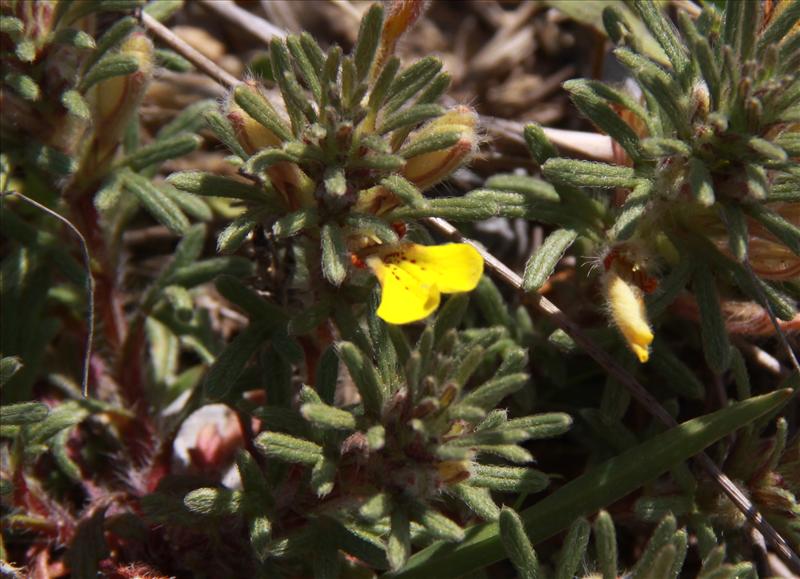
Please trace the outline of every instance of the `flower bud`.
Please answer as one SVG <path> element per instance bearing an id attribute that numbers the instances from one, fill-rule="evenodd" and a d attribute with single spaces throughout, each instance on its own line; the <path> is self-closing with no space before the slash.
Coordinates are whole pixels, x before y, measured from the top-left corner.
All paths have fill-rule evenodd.
<path id="1" fill-rule="evenodd" d="M 471 461 L 467 460 L 452 460 L 448 461 L 443 461 L 436 464 L 438 475 L 440 479 L 444 484 L 451 485 L 461 482 L 469 478 L 470 474 Z"/>
<path id="2" fill-rule="evenodd" d="M 383 25 L 380 44 L 377 57 L 373 65 L 372 73 L 373 79 L 382 68 L 387 59 L 394 53 L 396 44 L 401 35 L 412 26 L 426 10 L 429 0 L 392 0 Z"/>
<path id="3" fill-rule="evenodd" d="M 460 138 L 455 144 L 446 148 L 420 154 L 409 158 L 402 172 L 403 176 L 416 185 L 419 189 L 424 190 L 445 179 L 468 160 L 477 151 L 478 139 L 475 129 L 477 125 L 477 114 L 467 106 L 459 106 L 431 122 L 411 137 L 408 146 L 412 146 L 424 139 L 448 132 L 456 131 L 460 133 Z"/>
<path id="4" fill-rule="evenodd" d="M 315 183 L 296 163 L 286 162 L 279 162 L 269 167 L 266 172 L 272 185 L 277 189 L 286 201 L 288 206 L 292 210 L 315 206 L 314 193 L 316 187 Z"/>
<path id="5" fill-rule="evenodd" d="M 94 120 L 98 153 L 98 158 L 104 157 L 118 144 L 153 75 L 154 65 L 154 46 L 145 33 L 132 33 L 121 45 L 120 53 L 135 57 L 139 70 L 129 75 L 112 77 L 97 84 L 92 90 L 94 101 Z"/>
<path id="6" fill-rule="evenodd" d="M 371 213 L 377 215 L 382 215 L 399 205 L 399 201 L 395 195 L 382 186 L 378 185 L 359 192 L 357 200 L 353 208 L 354 211 L 364 213 Z"/>
<path id="7" fill-rule="evenodd" d="M 624 337 L 629 347 L 637 357 L 642 364 L 649 360 L 649 348 L 654 338 L 647 316 L 642 289 L 634 283 L 632 277 L 633 271 L 627 271 L 624 260 L 616 259 L 612 261 L 608 260 L 609 265 L 603 279 L 603 293 L 611 318 Z"/>
<path id="8" fill-rule="evenodd" d="M 282 144 L 282 140 L 272 131 L 260 123 L 237 104 L 232 95 L 228 102 L 227 117 L 232 124 L 235 130 L 240 143 L 247 153 L 252 154 L 263 148 L 278 147 Z M 248 93 L 257 98 L 260 106 L 278 119 L 278 114 L 269 102 L 261 93 L 251 80 L 247 84 Z"/>

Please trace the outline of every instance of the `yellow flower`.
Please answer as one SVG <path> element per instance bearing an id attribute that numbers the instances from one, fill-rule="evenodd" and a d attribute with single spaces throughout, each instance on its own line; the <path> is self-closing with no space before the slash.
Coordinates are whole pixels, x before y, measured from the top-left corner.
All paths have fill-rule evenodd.
<path id="1" fill-rule="evenodd" d="M 382 288 L 381 302 L 377 311 L 379 317 L 392 324 L 404 324 L 420 320 L 431 314 L 439 306 L 441 293 L 454 293 L 470 291 L 475 288 L 483 272 L 483 259 L 474 247 L 466 244 L 449 244 L 434 246 L 428 246 L 406 243 L 386 249 L 366 258 L 366 263 L 374 272 Z"/>
<path id="2" fill-rule="evenodd" d="M 606 273 L 604 281 L 606 298 L 612 319 L 624 337 L 629 347 L 641 363 L 647 363 L 650 353 L 649 349 L 654 337 L 647 316 L 642 290 L 622 277 L 612 268 Z"/>

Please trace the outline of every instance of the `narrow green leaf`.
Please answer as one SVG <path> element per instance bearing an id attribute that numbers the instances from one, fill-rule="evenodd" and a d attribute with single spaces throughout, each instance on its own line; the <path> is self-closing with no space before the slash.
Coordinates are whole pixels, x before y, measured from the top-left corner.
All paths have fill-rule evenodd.
<path id="1" fill-rule="evenodd" d="M 299 71 L 302 78 L 306 85 L 311 91 L 317 101 L 321 98 L 321 91 L 322 91 L 318 74 L 321 72 L 321 67 L 318 69 L 309 57 L 308 53 L 304 50 L 301 38 L 295 35 L 290 35 L 286 40 L 287 46 Z M 317 56 L 317 52 L 312 53 Z"/>
<path id="2" fill-rule="evenodd" d="M 18 73 L 10 72 L 3 76 L 3 82 L 7 85 L 23 99 L 32 102 L 38 101 L 41 96 L 41 91 L 39 85 L 30 76 Z"/>
<path id="3" fill-rule="evenodd" d="M 16 42 L 24 30 L 24 23 L 18 18 L 11 16 L 4 15 L 0 17 L 0 33 L 7 34 Z"/>
<path id="4" fill-rule="evenodd" d="M 383 7 L 379 4 L 373 4 L 367 12 L 362 18 L 358 35 L 354 49 L 354 61 L 356 68 L 357 74 L 356 78 L 358 82 L 364 81 L 368 75 L 376 54 L 377 49 L 381 36 L 381 29 L 383 21 Z"/>
<path id="5" fill-rule="evenodd" d="M 189 510 L 198 514 L 216 516 L 234 515 L 238 513 L 241 507 L 242 499 L 242 492 L 222 488 L 218 489 L 212 488 L 200 488 L 192 491 L 187 494 L 184 499 L 184 503 Z"/>
<path id="6" fill-rule="evenodd" d="M 549 481 L 548 476 L 537 470 L 519 467 L 476 465 L 473 475 L 468 479 L 466 485 L 488 488 L 492 490 L 503 492 L 528 493 L 537 493 L 548 487 Z"/>
<path id="7" fill-rule="evenodd" d="M 748 251 L 749 234 L 745 217 L 741 208 L 738 204 L 728 203 L 722 203 L 720 211 L 727 228 L 729 249 L 733 255 L 739 262 L 743 262 L 747 259 Z"/>
<path id="8" fill-rule="evenodd" d="M 301 209 L 286 215 L 276 220 L 273 226 L 273 232 L 277 238 L 282 239 L 295 235 L 304 229 L 317 226 L 318 220 L 318 214 L 316 210 L 312 208 Z"/>
<path id="9" fill-rule="evenodd" d="M 77 90 L 68 90 L 63 93 L 61 97 L 61 102 L 70 114 L 83 120 L 88 120 L 92 116 L 88 105 L 82 95 Z"/>
<path id="10" fill-rule="evenodd" d="M 527 262 L 523 276 L 523 289 L 527 292 L 536 292 L 541 288 L 553 272 L 566 251 L 578 237 L 577 231 L 566 229 L 558 229 L 549 234 L 545 240 Z"/>
<path id="11" fill-rule="evenodd" d="M 238 377 L 242 374 L 248 361 L 258 350 L 263 344 L 271 328 L 269 323 L 261 322 L 250 325 L 234 338 L 217 358 L 209 370 L 203 384 L 203 389 L 207 398 L 213 400 L 222 399 L 229 391 Z"/>
<path id="12" fill-rule="evenodd" d="M 514 565 L 521 579 L 538 579 L 541 575 L 537 556 L 525 532 L 524 526 L 518 514 L 509 508 L 504 506 L 499 517 L 499 530 L 501 541 L 509 558 Z"/>
<path id="13" fill-rule="evenodd" d="M 395 78 L 400 66 L 400 61 L 397 57 L 392 56 L 383 67 L 380 74 L 372 87 L 368 102 L 368 107 L 373 115 L 377 115 L 377 113 L 385 101 L 389 89 Z"/>
<path id="14" fill-rule="evenodd" d="M 444 305 L 437 314 L 434 325 L 434 343 L 439 345 L 447 332 L 458 327 L 461 322 L 469 304 L 469 297 L 467 293 L 453 295 L 448 299 Z"/>
<path id="15" fill-rule="evenodd" d="M 676 83 L 674 78 L 669 73 L 649 59 L 634 52 L 627 48 L 621 47 L 613 51 L 618 60 L 632 72 L 641 85 L 664 112 L 666 116 L 675 128 L 680 138 L 689 139 L 691 135 L 691 129 L 689 125 L 690 116 L 688 113 L 689 99 L 686 92 Z"/>
<path id="16" fill-rule="evenodd" d="M 137 25 L 137 20 L 129 15 L 116 21 L 97 41 L 95 51 L 89 55 L 85 65 L 87 68 L 93 66 L 96 62 L 107 54 L 109 50 L 115 47 L 135 29 Z"/>
<path id="17" fill-rule="evenodd" d="M 542 165 L 542 171 L 546 178 L 552 182 L 579 187 L 599 187 L 603 188 L 626 187 L 631 188 L 635 187 L 638 181 L 632 168 L 601 163 L 562 158 L 551 158 Z"/>
<path id="18" fill-rule="evenodd" d="M 461 541 L 464 537 L 464 530 L 453 521 L 435 509 L 421 506 L 414 514 L 414 517 L 434 538 L 450 542 L 456 542 Z"/>
<path id="19" fill-rule="evenodd" d="M 427 56 L 407 68 L 395 78 L 388 91 L 387 100 L 385 107 L 389 113 L 396 111 L 406 102 L 430 82 L 436 75 L 441 70 L 442 64 L 440 60 L 432 56 Z"/>
<path id="20" fill-rule="evenodd" d="M 176 234 L 183 234 L 190 225 L 188 220 L 179 207 L 167 197 L 146 178 L 130 171 L 124 171 L 123 176 L 123 187 L 135 195 L 142 204 L 154 218 Z"/>
<path id="21" fill-rule="evenodd" d="M 384 517 L 391 511 L 392 505 L 392 501 L 388 494 L 384 493 L 377 493 L 362 504 L 358 511 L 359 516 L 371 522 L 374 522 Z"/>
<path id="22" fill-rule="evenodd" d="M 61 431 L 67 428 L 71 428 L 85 419 L 90 412 L 75 402 L 66 402 L 52 409 L 44 419 L 27 427 L 27 441 L 30 445 L 43 444 Z"/>
<path id="23" fill-rule="evenodd" d="M 517 373 L 489 381 L 467 394 L 459 403 L 470 406 L 474 406 L 488 410 L 493 408 L 505 397 L 519 390 L 528 382 L 529 378 L 527 374 L 521 373 Z"/>
<path id="24" fill-rule="evenodd" d="M 10 356 L 0 358 L 0 386 L 5 385 L 23 366 L 22 362 L 18 357 Z"/>
<path id="25" fill-rule="evenodd" d="M 326 223 L 321 229 L 322 263 L 322 268 L 325 278 L 333 285 L 338 287 L 342 284 L 347 274 L 349 259 L 343 232 L 339 226 L 333 223 Z"/>
<path id="26" fill-rule="evenodd" d="M 744 208 L 746 212 L 757 220 L 771 233 L 786 245 L 796 255 L 800 256 L 800 226 L 785 219 L 778 213 L 760 204 L 745 204 Z"/>
<path id="27" fill-rule="evenodd" d="M 632 128 L 592 89 L 588 81 L 578 79 L 565 82 L 563 86 L 570 94 L 574 103 L 582 113 L 601 129 L 620 144 L 634 160 L 640 157 L 641 151 L 639 138 Z"/>
<path id="28" fill-rule="evenodd" d="M 445 112 L 444 108 L 436 104 L 424 104 L 420 105 L 415 105 L 401 110 L 387 116 L 379 126 L 378 131 L 379 134 L 385 134 L 397 129 L 409 127 L 413 127 L 427 120 L 440 116 Z M 411 156 L 406 153 L 406 157 Z"/>
<path id="29" fill-rule="evenodd" d="M 353 231 L 362 234 L 374 236 L 381 240 L 383 243 L 394 244 L 398 242 L 398 236 L 392 227 L 379 217 L 368 213 L 364 213 L 350 212 L 345 219 L 345 225 Z"/>
<path id="30" fill-rule="evenodd" d="M 292 135 L 273 107 L 267 101 L 257 90 L 244 84 L 240 84 L 234 90 L 233 94 L 235 102 L 248 114 L 259 123 L 284 141 L 291 139 Z"/>
<path id="31" fill-rule="evenodd" d="M 671 352 L 661 339 L 655 341 L 651 363 L 658 376 L 665 380 L 668 387 L 680 395 L 690 399 L 701 400 L 705 399 L 705 387 L 692 370 L 679 358 Z"/>
<path id="32" fill-rule="evenodd" d="M 42 170 L 52 175 L 59 176 L 65 176 L 74 173 L 78 168 L 78 164 L 77 160 L 55 149 L 46 146 L 39 143 L 33 142 L 28 145 L 25 149 L 25 155 L 28 161 Z"/>
<path id="33" fill-rule="evenodd" d="M 229 121 L 222 114 L 215 110 L 209 110 L 204 113 L 204 119 L 214 134 L 230 151 L 245 161 L 249 156 L 240 143 L 233 127 Z"/>
<path id="34" fill-rule="evenodd" d="M 306 440 L 275 432 L 264 432 L 255 438 L 255 446 L 268 457 L 275 458 L 286 462 L 302 464 L 313 467 L 317 462 L 323 458 L 322 448 L 318 445 Z"/>
<path id="35" fill-rule="evenodd" d="M 270 43 L 270 59 L 272 66 L 273 75 L 280 88 L 286 109 L 292 124 L 292 131 L 295 136 L 299 136 L 302 129 L 308 122 L 313 123 L 317 121 L 317 116 L 314 107 L 297 81 L 291 65 L 289 52 L 284 41 L 278 38 L 273 38 Z"/>
<path id="36" fill-rule="evenodd" d="M 350 168 L 357 168 L 384 171 L 397 171 L 405 165 L 405 160 L 401 155 L 383 154 L 371 154 L 353 160 L 350 164 Z"/>
<path id="37" fill-rule="evenodd" d="M 423 207 L 427 205 L 427 201 L 419 190 L 409 181 L 399 175 L 393 175 L 382 180 L 380 184 L 394 194 L 408 207 Z"/>
<path id="38" fill-rule="evenodd" d="M 630 194 L 625 201 L 611 231 L 612 238 L 619 240 L 624 240 L 630 237 L 634 232 L 641 216 L 645 214 L 653 187 L 652 181 L 641 181 Z"/>
<path id="39" fill-rule="evenodd" d="M 325 62 L 325 56 L 321 48 L 314 38 L 307 32 L 303 32 L 300 36 L 300 42 L 305 53 L 309 61 L 312 65 L 317 75 L 321 75 Z"/>
<path id="40" fill-rule="evenodd" d="M 391 569 L 395 570 L 403 566 L 407 560 L 411 552 L 411 546 L 410 523 L 408 516 L 404 510 L 400 508 L 395 508 L 391 515 L 391 523 L 389 536 L 387 541 L 386 554 Z"/>
<path id="41" fill-rule="evenodd" d="M 9 404 L 0 406 L 0 423 L 4 425 L 17 425 L 32 424 L 40 422 L 45 419 L 49 412 L 49 408 L 46 404 L 35 402 L 24 402 L 16 404 Z"/>
<path id="42" fill-rule="evenodd" d="M 356 419 L 350 412 L 321 403 L 314 404 L 305 404 L 299 409 L 305 419 L 321 427 L 342 430 L 354 430 L 356 426 Z"/>
<path id="43" fill-rule="evenodd" d="M 268 201 L 270 196 L 262 189 L 253 185 L 229 178 L 196 171 L 186 171 L 171 174 L 166 181 L 177 189 L 198 195 L 210 197 L 214 196 L 260 202 Z"/>
<path id="44" fill-rule="evenodd" d="M 172 50 L 162 49 L 155 49 L 155 55 L 156 63 L 161 67 L 173 72 L 182 73 L 190 72 L 194 70 L 194 66 L 191 62 Z"/>
<path id="45" fill-rule="evenodd" d="M 642 148 L 646 155 L 652 158 L 675 156 L 689 157 L 692 151 L 689 145 L 680 140 L 671 138 L 651 137 L 643 140 L 641 144 Z"/>
<path id="46" fill-rule="evenodd" d="M 377 373 L 374 366 L 355 345 L 349 342 L 340 342 L 337 346 L 338 356 L 346 365 L 361 396 L 366 414 L 375 417 L 380 416 L 382 411 L 386 393 L 383 386 L 379 383 Z"/>
<path id="47" fill-rule="evenodd" d="M 467 484 L 456 484 L 448 487 L 448 492 L 459 499 L 473 512 L 482 519 L 488 521 L 493 521 L 497 520 L 500 514 L 500 509 L 492 499 L 489 489 L 471 486 Z"/>
<path id="48" fill-rule="evenodd" d="M 80 92 L 85 94 L 88 89 L 98 83 L 113 77 L 131 75 L 139 70 L 139 62 L 137 57 L 133 55 L 120 53 L 106 56 L 99 61 L 92 67 L 88 71 L 84 76 L 79 86 Z"/>
<path id="49" fill-rule="evenodd" d="M 499 427 L 505 429 L 520 429 L 526 431 L 527 436 L 531 439 L 540 439 L 556 437 L 569 431 L 573 423 L 571 416 L 565 413 L 557 412 L 537 414 L 509 420 Z"/>
<path id="50" fill-rule="evenodd" d="M 221 231 L 217 238 L 217 252 L 224 254 L 229 254 L 238 250 L 250 234 L 267 216 L 268 212 L 263 210 L 251 210 L 236 218 Z"/>
<path id="51" fill-rule="evenodd" d="M 664 16 L 659 6 L 652 0 L 636 0 L 633 5 L 642 20 L 664 51 L 685 88 L 689 88 L 691 70 L 689 57 L 677 31 L 670 20 Z"/>
<path id="52" fill-rule="evenodd" d="M 770 188 L 769 179 L 764 166 L 749 163 L 745 165 L 745 172 L 747 189 L 752 199 L 759 201 L 766 199 Z"/>
<path id="53" fill-rule="evenodd" d="M 253 273 L 254 265 L 249 259 L 239 256 L 227 256 L 207 259 L 178 268 L 168 278 L 169 283 L 189 288 L 195 287 L 201 284 L 209 282 L 222 275 L 229 275 L 237 277 L 244 277 Z"/>
<path id="54" fill-rule="evenodd" d="M 198 148 L 202 142 L 202 139 L 196 135 L 190 134 L 183 134 L 168 138 L 158 139 L 148 145 L 140 148 L 123 159 L 119 164 L 128 166 L 134 171 L 138 172 L 152 165 L 160 163 L 164 161 L 182 156 L 192 152 Z"/>
<path id="55" fill-rule="evenodd" d="M 575 575 L 581 561 L 584 557 L 588 543 L 590 531 L 590 524 L 583 518 L 578 518 L 571 526 L 564 540 L 563 545 L 558 557 L 556 568 L 555 579 L 572 579 Z"/>
<path id="56" fill-rule="evenodd" d="M 692 191 L 696 200 L 703 206 L 709 207 L 715 203 L 715 197 L 713 183 L 710 173 L 704 162 L 696 157 L 692 157 L 689 162 L 689 180 Z"/>
<path id="57" fill-rule="evenodd" d="M 632 576 L 637 579 L 641 579 L 644 577 L 649 577 L 649 571 L 658 556 L 659 551 L 664 547 L 670 544 L 677 529 L 676 518 L 672 515 L 668 515 L 659 524 L 655 530 L 645 550 L 633 570 Z"/>
<path id="58" fill-rule="evenodd" d="M 596 551 L 599 565 L 599 569 L 602 574 L 602 579 L 617 579 L 617 562 L 618 558 L 617 551 L 617 539 L 613 520 L 606 510 L 601 510 L 595 520 L 593 531 Z"/>
<path id="59" fill-rule="evenodd" d="M 694 269 L 693 278 L 693 287 L 698 306 L 700 310 L 701 322 L 701 334 L 703 342 L 703 348 L 707 363 L 712 370 L 718 374 L 722 374 L 730 366 L 731 354 L 731 347 L 725 325 L 713 276 L 706 267 L 701 266 Z"/>
<path id="60" fill-rule="evenodd" d="M 143 11 L 151 16 L 160 22 L 164 22 L 167 20 L 177 12 L 184 6 L 184 0 L 157 0 L 155 1 L 150 1 L 144 6 Z"/>
<path id="61" fill-rule="evenodd" d="M 720 67 L 713 54 L 708 39 L 699 33 L 691 17 L 684 11 L 678 11 L 678 20 L 688 45 L 691 49 L 691 54 L 697 61 L 703 78 L 709 90 L 712 111 L 718 108 L 720 100 L 721 81 L 720 76 Z"/>
<path id="62" fill-rule="evenodd" d="M 23 39 L 18 42 L 14 48 L 14 53 L 19 60 L 26 63 L 30 63 L 35 61 L 37 52 L 36 45 L 31 39 Z"/>
<path id="63" fill-rule="evenodd" d="M 541 201 L 555 203 L 560 202 L 560 198 L 554 187 L 549 183 L 541 179 L 522 175 L 508 174 L 493 175 L 486 181 L 485 186 L 490 189 L 495 189 L 503 191 L 509 191 L 523 194 L 532 201 Z"/>
<path id="64" fill-rule="evenodd" d="M 464 136 L 464 132 L 461 128 L 456 130 L 437 132 L 416 136 L 405 146 L 398 152 L 400 156 L 406 159 L 436 151 L 443 151 L 457 144 Z M 411 114 L 405 120 L 396 115 L 393 119 L 387 119 L 387 123 L 391 120 L 394 122 L 404 122 L 411 119 Z M 419 105 L 416 107 L 428 107 L 437 106 L 439 105 Z M 415 114 L 421 113 L 418 108 Z M 402 111 L 398 115 L 407 112 Z"/>
<path id="65" fill-rule="evenodd" d="M 310 485 L 312 489 L 318 497 L 322 498 L 329 494 L 333 490 L 337 469 L 337 463 L 333 459 L 323 456 L 314 465 L 311 472 Z"/>
<path id="66" fill-rule="evenodd" d="M 538 124 L 532 123 L 525 126 L 523 134 L 525 141 L 534 160 L 541 166 L 550 158 L 558 157 L 558 151 L 545 134 L 543 128 Z"/>

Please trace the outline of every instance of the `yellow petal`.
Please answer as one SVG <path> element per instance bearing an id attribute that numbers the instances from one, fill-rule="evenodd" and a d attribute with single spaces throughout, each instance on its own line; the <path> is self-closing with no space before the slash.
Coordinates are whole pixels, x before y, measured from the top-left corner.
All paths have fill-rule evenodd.
<path id="1" fill-rule="evenodd" d="M 605 292 L 610 312 L 615 324 L 623 335 L 629 347 L 637 356 L 641 363 L 647 362 L 649 358 L 649 347 L 654 337 L 647 318 L 644 302 L 641 292 L 636 286 L 627 282 L 612 269 L 606 274 L 605 283 Z"/>
<path id="2" fill-rule="evenodd" d="M 418 278 L 395 263 L 383 263 L 377 256 L 367 259 L 367 264 L 374 270 L 382 287 L 381 302 L 376 313 L 380 318 L 389 323 L 396 324 L 405 324 L 423 319 L 429 315 L 438 307 L 440 300 L 440 293 L 435 284 L 427 280 Z"/>
<path id="3" fill-rule="evenodd" d="M 403 248 L 403 259 L 399 264 L 401 268 L 413 273 L 418 277 L 436 285 L 441 293 L 451 293 L 471 291 L 476 287 L 483 273 L 483 259 L 475 248 L 467 244 L 451 244 L 428 246 L 409 244 Z"/>

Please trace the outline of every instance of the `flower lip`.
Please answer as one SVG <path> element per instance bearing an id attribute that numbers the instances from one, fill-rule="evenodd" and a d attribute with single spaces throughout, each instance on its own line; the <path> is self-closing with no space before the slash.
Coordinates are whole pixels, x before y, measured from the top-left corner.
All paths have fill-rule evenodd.
<path id="1" fill-rule="evenodd" d="M 466 244 L 450 244 L 427 246 L 410 243 L 403 243 L 378 249 L 364 260 L 373 271 L 378 279 L 382 289 L 381 302 L 376 314 L 385 321 L 394 324 L 403 324 L 421 320 L 431 314 L 439 305 L 442 293 L 455 293 L 469 291 L 475 288 L 483 272 L 483 259 L 474 247 Z"/>

